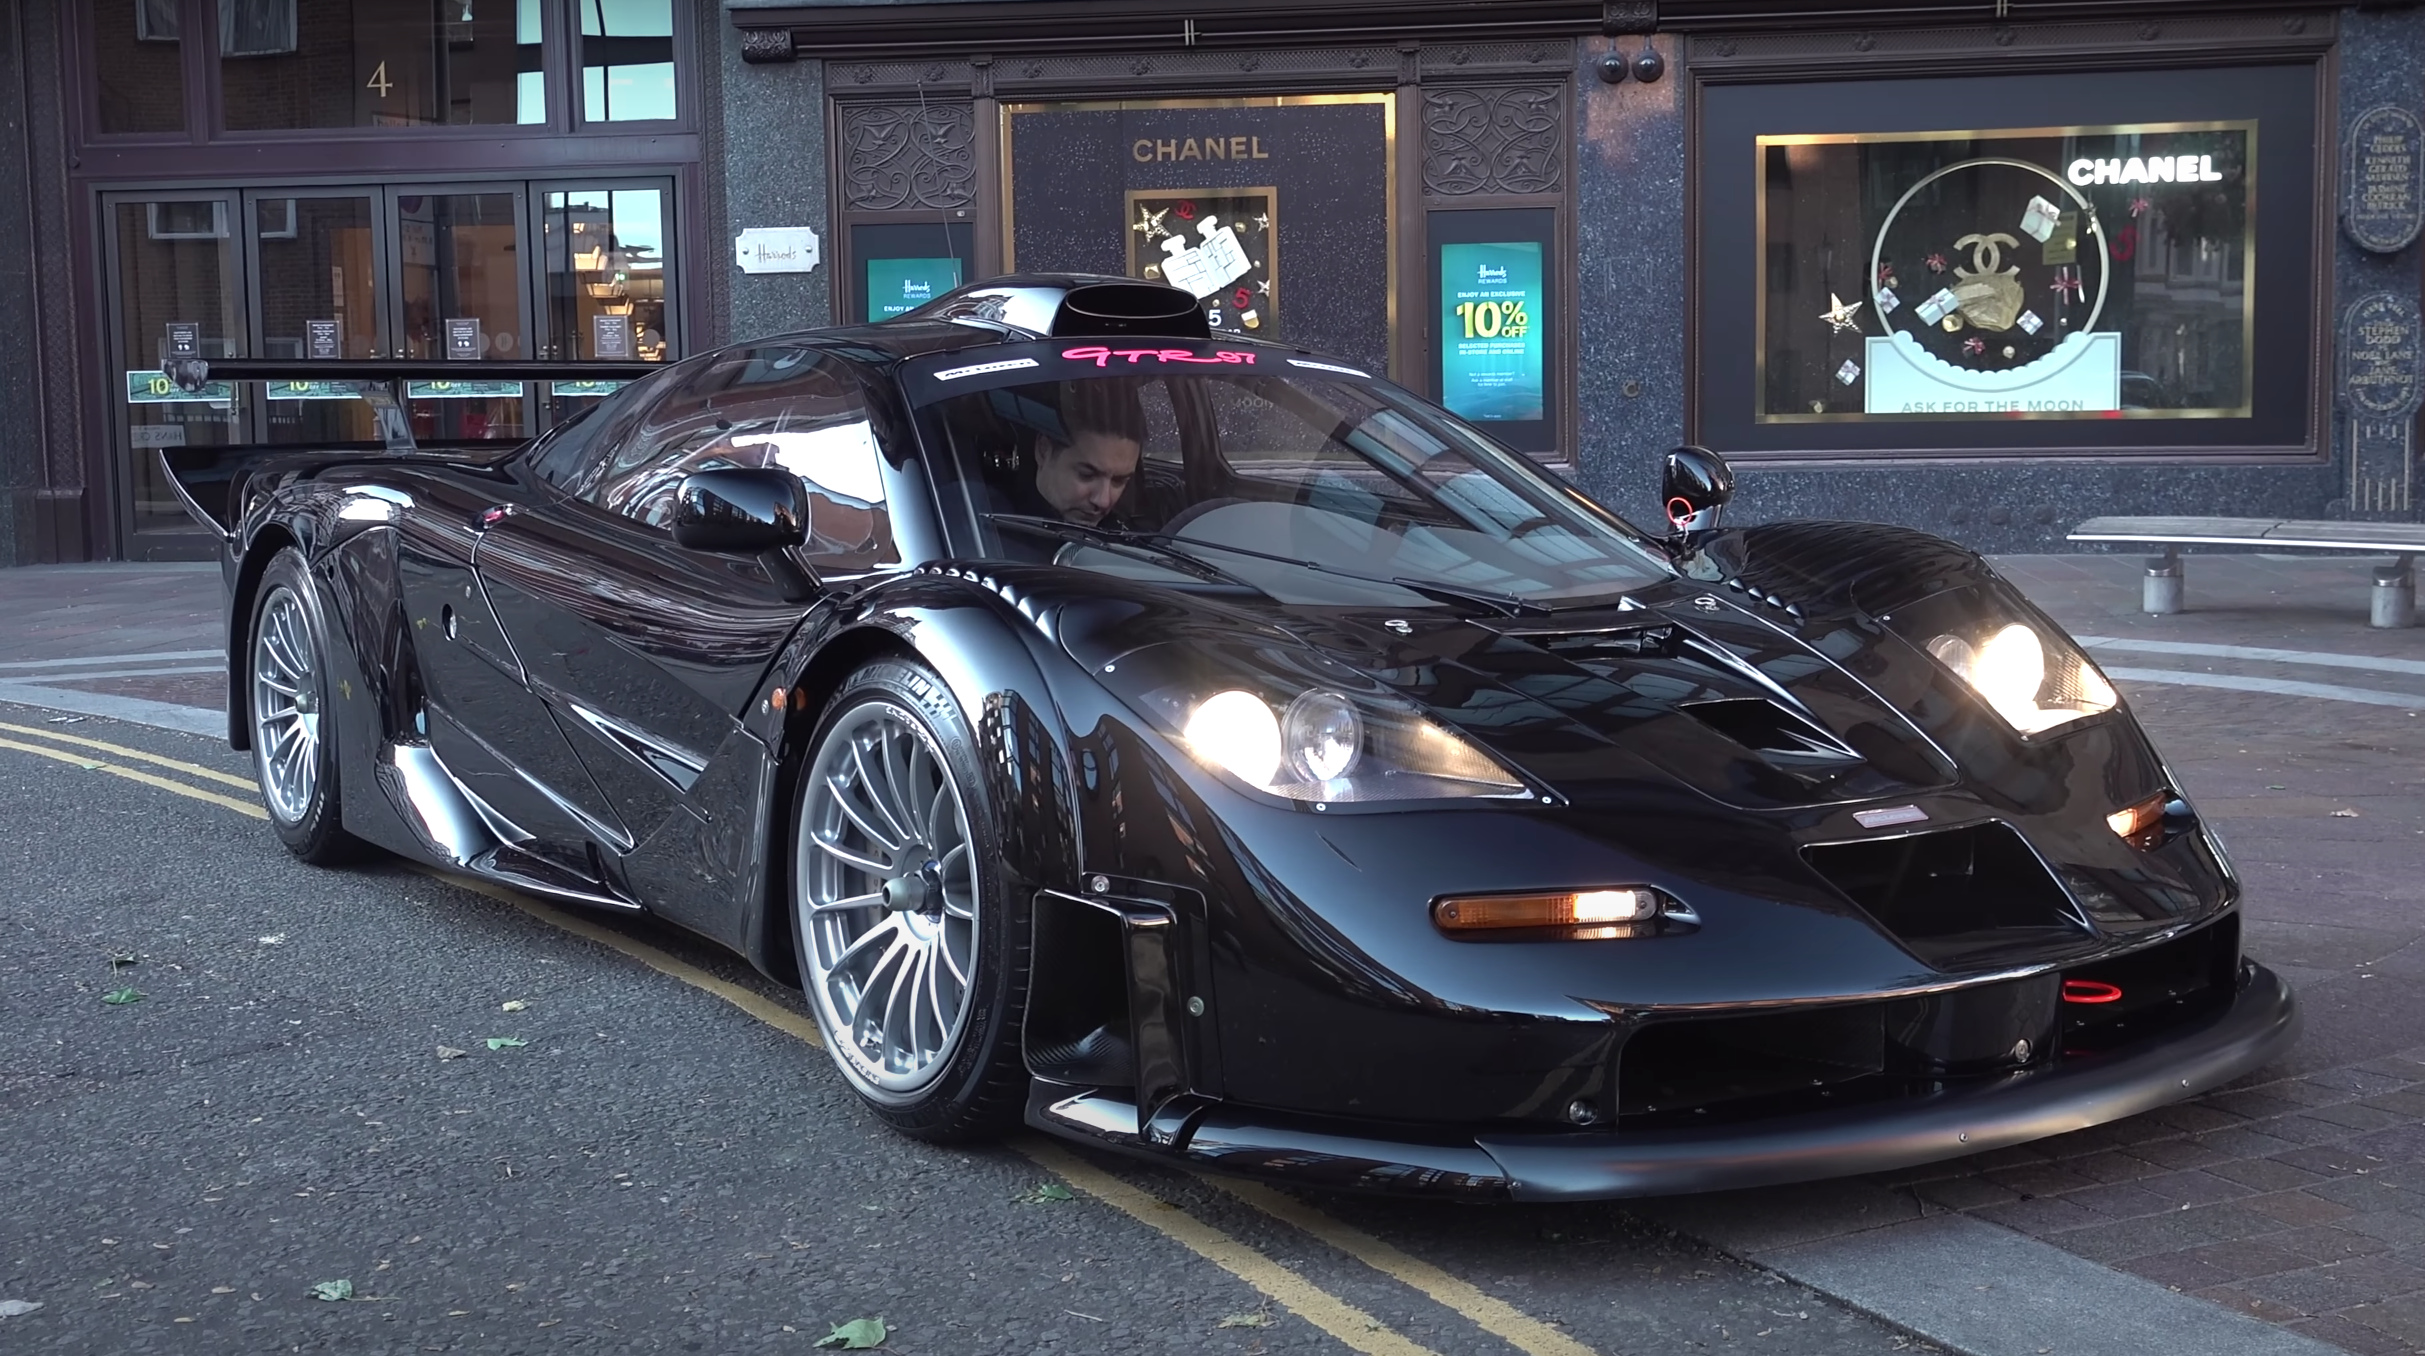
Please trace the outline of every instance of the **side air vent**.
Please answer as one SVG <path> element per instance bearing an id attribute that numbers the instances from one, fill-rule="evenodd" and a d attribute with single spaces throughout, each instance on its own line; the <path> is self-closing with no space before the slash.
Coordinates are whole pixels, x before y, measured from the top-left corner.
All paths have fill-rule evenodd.
<path id="1" fill-rule="evenodd" d="M 1878 840 L 1805 847 L 1805 860 L 1921 960 L 1939 969 L 1961 971 L 2049 958 L 2088 943 L 2093 937 L 2066 892 L 2017 832 L 2004 823 L 1991 823 Z"/>
<path id="2" fill-rule="evenodd" d="M 1144 336 L 1203 339 L 1211 337 L 1208 320 L 1194 297 L 1179 288 L 1147 283 L 1105 283 L 1075 288 L 1064 296 L 1051 324 L 1052 337 L 1111 337 Z"/>

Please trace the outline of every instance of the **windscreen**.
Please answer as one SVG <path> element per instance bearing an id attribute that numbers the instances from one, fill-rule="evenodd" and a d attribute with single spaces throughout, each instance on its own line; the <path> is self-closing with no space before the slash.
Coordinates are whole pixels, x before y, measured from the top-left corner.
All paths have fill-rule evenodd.
<path id="1" fill-rule="evenodd" d="M 1187 344 L 1150 347 L 1048 342 L 949 356 L 906 376 L 945 495 L 963 497 L 984 556 L 1045 561 L 1174 584 L 1213 579 L 1296 604 L 1454 606 L 1452 590 L 1539 607 L 1601 603 L 1672 574 L 1663 556 L 1625 524 L 1442 411 L 1352 368 L 1266 349 Z"/>

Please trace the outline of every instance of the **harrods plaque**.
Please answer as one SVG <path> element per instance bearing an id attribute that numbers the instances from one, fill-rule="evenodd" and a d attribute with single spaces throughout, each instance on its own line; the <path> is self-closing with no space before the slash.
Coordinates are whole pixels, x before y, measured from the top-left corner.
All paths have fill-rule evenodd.
<path id="1" fill-rule="evenodd" d="M 2387 103 L 2368 110 L 2352 120 L 2346 135 L 2342 220 L 2345 232 L 2358 245 L 2374 253 L 2394 253 L 2413 242 L 2425 226 L 2425 125 L 2414 112 Z"/>

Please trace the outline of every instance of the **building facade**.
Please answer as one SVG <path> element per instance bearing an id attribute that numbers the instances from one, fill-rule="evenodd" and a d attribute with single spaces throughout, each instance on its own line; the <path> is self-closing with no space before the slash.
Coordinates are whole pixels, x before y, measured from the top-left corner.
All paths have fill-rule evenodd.
<path id="1" fill-rule="evenodd" d="M 1680 441 L 1717 447 L 1740 469 L 1739 517 L 1841 517 L 1914 525 L 1993 551 L 2057 549 L 2070 522 L 2107 512 L 2413 519 L 2425 145 L 2425 13 L 2409 6 L 2152 0 L 1659 0 L 1335 0 L 1321 7 L 1252 0 L 1195 10 L 1132 0 L 938 0 L 810 5 L 704 0 L 14 0 L 0 61 L 22 248 L 0 266 L 0 320 L 28 339 L 0 382 L 19 417 L 0 429 L 0 561 L 187 556 L 208 547 L 161 491 L 151 447 L 354 436 L 359 407 L 302 389 L 179 400 L 150 380 L 169 323 L 197 325 L 206 354 L 464 356 L 675 356 L 730 337 L 896 314 L 960 282 L 1014 269 L 1122 272 L 1188 286 L 1218 330 L 1338 353 L 1438 398 L 1639 520 L 1654 521 L 1657 456 Z M 452 436 L 522 437 L 590 394 L 485 385 L 471 377 L 417 392 L 415 423 Z M 815 265 L 740 266 L 736 236 L 811 229 Z"/>

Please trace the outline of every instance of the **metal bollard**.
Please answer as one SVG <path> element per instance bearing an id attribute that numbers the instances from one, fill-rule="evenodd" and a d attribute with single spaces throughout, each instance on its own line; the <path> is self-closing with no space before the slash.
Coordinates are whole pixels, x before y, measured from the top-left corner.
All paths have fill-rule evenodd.
<path id="1" fill-rule="evenodd" d="M 2176 550 L 2168 550 L 2165 556 L 2147 559 L 2143 590 L 2143 610 L 2150 615 L 2167 615 L 2183 612 L 2185 604 L 2185 582 L 2182 562 Z"/>
<path id="2" fill-rule="evenodd" d="M 2412 557 L 2403 555 L 2386 565 L 2378 566 L 2374 574 L 2371 596 L 2370 625 L 2376 628 L 2407 628 L 2415 626 L 2415 580 Z"/>

